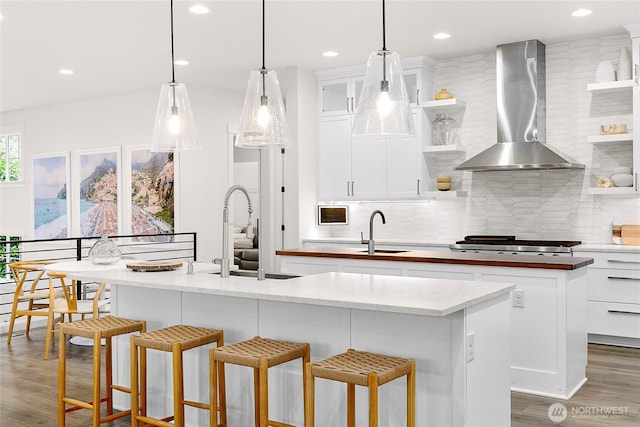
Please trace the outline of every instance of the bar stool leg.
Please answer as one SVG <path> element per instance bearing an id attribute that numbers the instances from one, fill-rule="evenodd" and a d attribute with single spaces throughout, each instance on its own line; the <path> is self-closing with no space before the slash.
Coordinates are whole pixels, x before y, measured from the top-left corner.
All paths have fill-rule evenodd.
<path id="1" fill-rule="evenodd" d="M 306 343 L 305 348 L 305 352 L 302 361 L 303 398 L 303 402 L 308 402 L 307 379 L 309 374 L 308 373 L 306 367 L 310 360 L 310 345 Z M 307 426 L 309 422 L 307 413 L 305 405 L 304 416 L 304 425 Z"/>
<path id="2" fill-rule="evenodd" d="M 312 374 L 311 363 L 307 361 L 304 368 L 304 389 L 306 394 L 304 400 L 304 407 L 305 427 L 314 427 L 315 421 L 315 378 Z"/>
<path id="3" fill-rule="evenodd" d="M 259 372 L 259 368 L 254 368 L 254 421 L 255 427 L 260 427 L 260 408 L 259 404 L 260 398 L 260 391 Z"/>
<path id="4" fill-rule="evenodd" d="M 416 380 L 415 367 L 415 361 L 411 359 L 411 368 L 410 372 L 407 376 L 407 427 L 415 427 L 415 384 Z"/>
<path id="5" fill-rule="evenodd" d="M 59 334 L 59 346 L 58 381 L 58 427 L 65 427 L 65 412 L 66 406 L 64 400 L 64 396 L 66 396 L 66 336 L 61 331 Z"/>
<path id="6" fill-rule="evenodd" d="M 182 349 L 180 343 L 173 343 L 172 346 L 173 371 L 174 407 L 174 424 L 177 426 L 184 426 L 184 394 L 183 371 Z"/>
<path id="7" fill-rule="evenodd" d="M 138 369 L 138 349 L 134 343 L 134 338 L 133 334 L 130 338 L 130 360 L 131 382 L 131 427 L 136 427 L 140 424 L 136 420 L 137 415 L 139 415 L 139 404 Z"/>
<path id="8" fill-rule="evenodd" d="M 260 358 L 259 377 L 259 411 L 260 415 L 259 420 L 259 427 L 269 427 L 268 410 L 268 359 L 265 357 Z"/>
<path id="9" fill-rule="evenodd" d="M 347 427 L 355 427 L 355 384 L 348 383 L 347 386 Z"/>
<path id="10" fill-rule="evenodd" d="M 147 409 L 148 411 L 147 402 L 147 351 L 146 347 L 141 347 L 139 356 L 140 364 L 139 373 L 140 377 L 139 381 L 140 381 L 139 389 L 140 397 L 139 410 L 141 415 L 147 416 Z"/>
<path id="11" fill-rule="evenodd" d="M 113 415 L 113 386 L 112 363 L 112 338 L 108 336 L 105 340 L 105 362 L 106 366 L 105 369 L 106 393 L 107 411 L 107 415 Z"/>
<path id="12" fill-rule="evenodd" d="M 369 427 L 378 427 L 378 377 L 376 373 L 368 374 L 369 401 Z"/>
<path id="13" fill-rule="evenodd" d="M 98 427 L 100 423 L 100 405 L 101 363 L 101 332 L 99 331 L 94 332 L 93 355 L 93 401 L 92 422 L 94 427 Z"/>

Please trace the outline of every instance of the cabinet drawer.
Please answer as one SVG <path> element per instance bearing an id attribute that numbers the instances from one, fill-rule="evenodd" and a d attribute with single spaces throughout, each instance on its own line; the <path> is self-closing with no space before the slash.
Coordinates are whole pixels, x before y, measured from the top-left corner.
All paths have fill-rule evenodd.
<path id="1" fill-rule="evenodd" d="M 626 304 L 588 301 L 588 323 L 587 327 L 588 333 L 593 334 L 636 338 L 640 338 L 640 304 Z"/>
<path id="2" fill-rule="evenodd" d="M 588 299 L 591 300 L 640 304 L 640 270 L 610 269 L 590 269 L 588 272 Z"/>
<path id="3" fill-rule="evenodd" d="M 576 251 L 573 256 L 582 257 L 590 257 L 594 259 L 594 263 L 588 266 L 589 269 L 600 268 L 629 269 L 640 270 L 640 252 L 584 252 Z"/>

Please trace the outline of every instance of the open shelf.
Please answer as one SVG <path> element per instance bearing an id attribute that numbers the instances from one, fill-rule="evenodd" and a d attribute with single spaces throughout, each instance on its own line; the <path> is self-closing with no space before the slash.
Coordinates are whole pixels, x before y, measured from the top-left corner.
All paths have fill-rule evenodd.
<path id="1" fill-rule="evenodd" d="M 451 144 L 447 145 L 429 145 L 423 146 L 423 153 L 451 153 L 458 152 L 458 153 L 466 151 L 465 147 L 458 144 Z"/>
<path id="2" fill-rule="evenodd" d="M 638 194 L 633 187 L 612 187 L 608 188 L 588 188 L 588 194 L 593 195 L 608 195 L 612 196 L 633 195 L 638 195 Z"/>
<path id="3" fill-rule="evenodd" d="M 633 86 L 633 80 L 624 80 L 622 81 L 617 81 L 596 83 L 592 83 L 587 85 L 587 90 L 596 93 L 609 93 L 622 91 L 626 90 L 630 90 Z"/>
<path id="4" fill-rule="evenodd" d="M 438 199 L 446 198 L 467 197 L 467 191 L 457 190 L 448 190 L 446 191 L 428 191 L 422 194 L 426 197 Z"/>
<path id="5" fill-rule="evenodd" d="M 436 114 L 441 113 L 450 113 L 454 115 L 459 116 L 465 110 L 466 106 L 466 102 L 457 98 L 450 99 L 433 101 L 422 101 L 422 107 L 429 120 L 432 121 Z"/>
<path id="6" fill-rule="evenodd" d="M 630 132 L 625 134 L 598 135 L 596 135 L 587 137 L 587 142 L 595 144 L 614 144 L 619 143 L 630 142 L 633 140 L 633 136 Z"/>

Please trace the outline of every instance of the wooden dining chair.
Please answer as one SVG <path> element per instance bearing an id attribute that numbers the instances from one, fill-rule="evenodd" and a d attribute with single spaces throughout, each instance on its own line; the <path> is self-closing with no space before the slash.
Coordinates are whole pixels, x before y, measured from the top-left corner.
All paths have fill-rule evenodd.
<path id="1" fill-rule="evenodd" d="M 15 289 L 14 293 L 7 339 L 7 344 L 10 345 L 15 324 L 15 320 L 21 317 L 26 317 L 25 335 L 29 336 L 32 316 L 47 317 L 47 329 L 53 328 L 53 324 L 61 320 L 60 317 L 56 318 L 53 311 L 53 300 L 64 297 L 64 291 L 60 288 L 52 290 L 49 288 L 39 287 L 40 280 L 45 272 L 44 267 L 53 263 L 50 261 L 17 261 L 9 264 L 15 283 Z M 48 355 L 48 350 L 50 343 L 49 336 L 45 340 L 45 360 Z"/>
<path id="2" fill-rule="evenodd" d="M 86 315 L 91 315 L 91 318 L 98 318 L 101 308 L 109 304 L 109 300 L 102 297 L 105 287 L 105 283 L 100 283 L 91 298 L 77 300 L 76 284 L 75 280 L 70 282 L 67 286 L 66 280 L 66 273 L 62 273 L 48 270 L 47 274 L 49 278 L 49 289 L 50 295 L 54 295 L 57 290 L 55 283 L 56 279 L 60 282 L 64 297 L 56 299 L 52 309 L 54 319 L 60 319 L 59 323 L 63 323 L 66 314 L 70 322 L 73 315 L 80 315 L 83 321 Z M 47 333 L 45 355 L 46 360 L 50 340 L 57 331 L 54 324 L 59 322 L 57 320 L 47 324 Z"/>

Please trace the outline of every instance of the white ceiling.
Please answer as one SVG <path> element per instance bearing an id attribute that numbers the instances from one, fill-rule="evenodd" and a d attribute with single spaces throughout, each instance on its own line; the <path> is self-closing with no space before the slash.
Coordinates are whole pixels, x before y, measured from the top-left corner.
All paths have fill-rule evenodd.
<path id="1" fill-rule="evenodd" d="M 154 89 L 171 79 L 169 0 L 86 0 L 62 1 L 0 0 L 0 111 L 5 111 Z M 493 51 L 497 44 L 537 38 L 546 44 L 598 36 L 626 34 L 621 25 L 640 22 L 640 0 L 574 1 L 549 0 L 537 1 L 386 0 L 387 49 L 398 51 L 401 57 L 426 55 L 439 59 Z M 382 47 L 381 0 L 323 1 L 301 0 L 289 1 L 267 0 L 267 68 L 295 66 L 313 70 L 364 63 L 369 53 Z M 261 2 L 257 0 L 210 1 L 174 0 L 175 59 L 187 59 L 191 65 L 176 68 L 176 80 L 190 85 L 203 84 L 243 91 L 251 69 L 261 67 Z M 198 16 L 187 11 L 193 4 L 205 4 L 210 10 L 209 14 Z M 592 8 L 593 15 L 575 19 L 569 13 L 578 8 Z M 431 37 L 441 31 L 452 34 L 450 39 L 438 41 Z M 327 50 L 336 50 L 340 56 L 327 59 L 320 54 Z M 57 73 L 60 68 L 74 69 L 75 75 L 65 76 Z"/>

